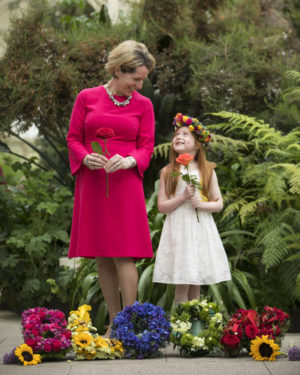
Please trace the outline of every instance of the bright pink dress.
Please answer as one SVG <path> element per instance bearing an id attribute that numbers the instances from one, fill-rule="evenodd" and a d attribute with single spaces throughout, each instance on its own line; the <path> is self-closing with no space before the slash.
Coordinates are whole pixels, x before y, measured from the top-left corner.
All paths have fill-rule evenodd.
<path id="1" fill-rule="evenodd" d="M 108 96 L 103 85 L 94 88 L 86 89 L 80 92 L 74 104 L 67 140 L 72 175 L 76 175 L 75 195 L 69 257 L 125 257 L 144 258 L 153 256 L 146 210 L 142 179 L 143 173 L 148 166 L 153 152 L 155 123 L 152 102 L 148 99 L 135 91 L 129 104 L 124 107 L 116 107 Z M 104 142 L 96 137 L 96 131 L 101 127 L 112 128 L 116 135 L 107 140 L 107 148 L 111 157 L 117 153 L 123 156 L 131 155 L 137 160 L 137 166 L 127 170 L 120 170 L 109 174 L 109 196 L 106 198 L 106 175 L 104 169 L 90 170 L 81 163 L 87 154 L 92 153 L 91 142 L 98 141 L 104 149 Z M 122 101 L 125 97 L 114 96 L 117 100 Z"/>

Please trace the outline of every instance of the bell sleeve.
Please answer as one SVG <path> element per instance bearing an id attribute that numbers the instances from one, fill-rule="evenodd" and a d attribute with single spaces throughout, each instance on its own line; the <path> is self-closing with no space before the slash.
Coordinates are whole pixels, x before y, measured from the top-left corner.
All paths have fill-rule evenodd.
<path id="1" fill-rule="evenodd" d="M 67 141 L 69 152 L 69 157 L 71 172 L 73 176 L 77 174 L 82 164 L 82 161 L 87 154 L 90 154 L 87 150 L 84 145 L 84 132 L 85 110 L 85 98 L 82 91 L 78 95 L 74 104 L 71 117 L 69 130 L 67 136 Z"/>
<path id="2" fill-rule="evenodd" d="M 148 167 L 150 162 L 154 147 L 155 133 L 155 122 L 153 106 L 151 100 L 147 99 L 141 116 L 140 125 L 136 143 L 136 148 L 127 155 L 134 157 L 137 163 L 137 167 L 140 177 L 143 178 L 143 173 Z"/>

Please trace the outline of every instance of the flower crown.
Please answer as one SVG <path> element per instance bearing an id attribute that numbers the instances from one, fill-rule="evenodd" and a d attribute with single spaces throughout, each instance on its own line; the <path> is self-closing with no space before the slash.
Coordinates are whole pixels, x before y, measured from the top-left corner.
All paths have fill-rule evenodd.
<path id="1" fill-rule="evenodd" d="M 174 118 L 173 124 L 175 128 L 175 129 L 179 128 L 183 126 L 187 126 L 190 132 L 193 132 L 199 142 L 203 143 L 204 146 L 208 146 L 210 144 L 212 137 L 212 135 L 208 129 L 196 118 L 191 117 L 186 115 L 182 115 L 181 113 L 177 113 L 175 117 Z"/>

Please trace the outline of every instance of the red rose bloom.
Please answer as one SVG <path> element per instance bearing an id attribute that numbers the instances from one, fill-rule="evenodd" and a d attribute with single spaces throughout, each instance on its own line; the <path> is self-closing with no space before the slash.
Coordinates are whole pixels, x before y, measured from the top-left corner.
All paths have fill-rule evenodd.
<path id="1" fill-rule="evenodd" d="M 104 139 L 107 139 L 115 136 L 115 134 L 114 130 L 110 128 L 106 128 L 102 127 L 103 128 L 99 128 L 96 132 L 96 137 Z"/>
<path id="2" fill-rule="evenodd" d="M 248 339 L 256 339 L 254 338 L 258 335 L 259 331 L 258 328 L 254 325 L 247 325 L 245 329 L 245 333 Z"/>
<path id="3" fill-rule="evenodd" d="M 195 158 L 192 155 L 188 154 L 183 154 L 179 155 L 176 159 L 177 164 L 178 163 L 186 166 L 190 164 L 190 162 Z"/>
<path id="4" fill-rule="evenodd" d="M 237 335 L 231 334 L 227 334 L 222 337 L 220 342 L 221 342 L 222 345 L 227 347 L 231 349 L 237 348 L 239 346 L 240 342 L 240 340 Z"/>

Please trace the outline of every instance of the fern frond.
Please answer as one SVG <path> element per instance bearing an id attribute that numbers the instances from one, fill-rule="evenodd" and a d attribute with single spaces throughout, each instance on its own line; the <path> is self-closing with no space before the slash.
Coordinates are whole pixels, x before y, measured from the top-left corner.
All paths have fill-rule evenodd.
<path id="1" fill-rule="evenodd" d="M 270 227 L 268 231 L 264 235 L 258 242 L 258 245 L 263 245 L 264 251 L 262 258 L 262 262 L 266 268 L 266 271 L 272 267 L 279 265 L 282 260 L 288 255 L 289 251 L 284 240 L 283 233 L 281 225 L 278 226 Z"/>
<path id="2" fill-rule="evenodd" d="M 291 79 L 297 83 L 300 83 L 300 72 L 292 70 L 291 71 L 287 71 L 285 74 L 287 78 Z"/>
<path id="3" fill-rule="evenodd" d="M 227 206 L 225 210 L 224 211 L 221 221 L 226 220 L 224 219 L 236 212 L 239 212 L 239 210 L 241 206 L 246 204 L 247 203 L 246 199 L 242 198 L 235 202 L 234 202 Z"/>
<path id="4" fill-rule="evenodd" d="M 267 177 L 264 188 L 264 192 L 267 197 L 272 201 L 278 204 L 279 208 L 283 199 L 284 200 L 286 196 L 286 194 L 287 186 L 285 181 L 281 174 L 277 174 L 273 172 L 269 171 L 266 177 Z"/>
<path id="5" fill-rule="evenodd" d="M 210 147 L 213 151 L 216 150 L 224 150 L 228 151 L 228 149 L 232 150 L 233 152 L 235 151 L 244 150 L 248 150 L 248 144 L 246 141 L 233 139 L 233 138 L 215 134 L 213 137 L 213 141 L 210 146 Z"/>
<path id="6" fill-rule="evenodd" d="M 257 208 L 258 203 L 266 202 L 267 201 L 267 197 L 263 197 L 247 203 L 242 206 L 238 214 L 241 220 L 242 225 L 244 225 L 245 221 L 245 218 L 255 212 Z"/>
<path id="7" fill-rule="evenodd" d="M 222 123 L 213 125 L 216 129 L 217 127 L 221 128 L 229 133 L 239 133 L 243 134 L 248 135 L 250 139 L 256 138 L 256 148 L 260 143 L 264 143 L 267 139 L 270 143 L 275 144 L 282 135 L 280 131 L 276 130 L 268 124 L 264 123 L 264 121 L 245 115 L 224 111 L 216 113 L 210 113 L 211 115 L 219 117 L 228 120 L 228 123 Z"/>
<path id="8" fill-rule="evenodd" d="M 295 101 L 300 95 L 300 87 L 291 87 L 287 89 L 282 93 L 282 96 L 286 99 L 291 102 Z"/>
<path id="9" fill-rule="evenodd" d="M 156 158 L 160 155 L 160 156 L 165 158 L 166 160 L 168 157 L 171 144 L 171 142 L 167 142 L 156 146 L 155 148 L 154 146 L 154 151 L 153 155 L 155 159 Z"/>
<path id="10" fill-rule="evenodd" d="M 269 167 L 272 169 L 282 168 L 286 174 L 286 176 L 290 185 L 290 187 L 289 191 L 293 194 L 300 194 L 300 163 L 298 164 L 279 163 Z"/>
<path id="11" fill-rule="evenodd" d="M 253 196 L 249 196 L 241 197 L 237 195 L 235 196 L 238 197 L 238 200 L 228 205 L 224 211 L 224 213 L 221 220 L 222 221 L 229 216 L 235 212 L 239 213 L 241 208 L 246 205 L 248 204 L 248 203 L 247 199 L 252 200 L 255 198 Z"/>

